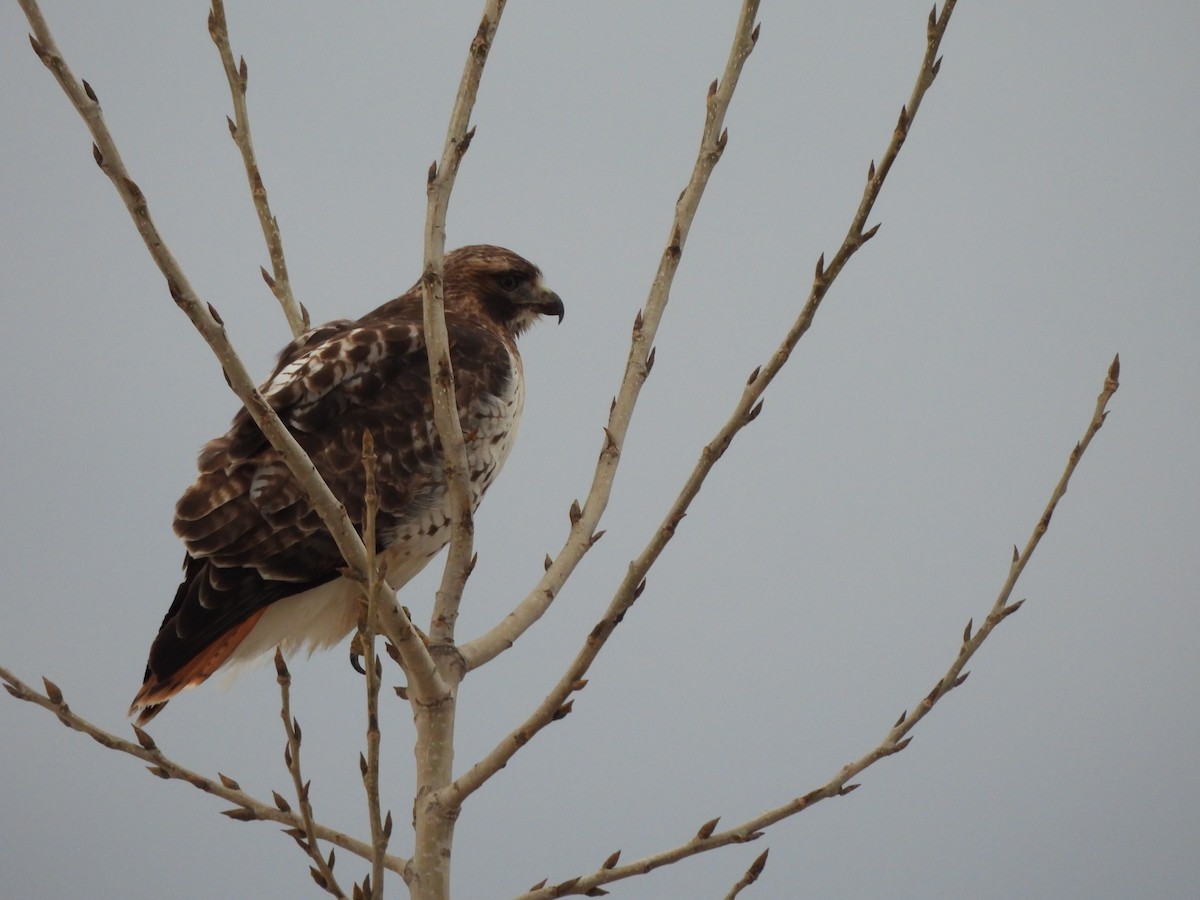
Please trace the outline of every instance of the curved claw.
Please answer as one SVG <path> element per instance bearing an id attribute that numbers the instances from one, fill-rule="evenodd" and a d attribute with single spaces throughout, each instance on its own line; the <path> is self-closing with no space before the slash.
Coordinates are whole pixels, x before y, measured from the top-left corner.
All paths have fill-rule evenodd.
<path id="1" fill-rule="evenodd" d="M 349 660 L 352 667 L 360 674 L 365 676 L 366 672 L 361 663 L 363 656 L 360 643 L 357 634 L 350 642 L 349 653 Z"/>

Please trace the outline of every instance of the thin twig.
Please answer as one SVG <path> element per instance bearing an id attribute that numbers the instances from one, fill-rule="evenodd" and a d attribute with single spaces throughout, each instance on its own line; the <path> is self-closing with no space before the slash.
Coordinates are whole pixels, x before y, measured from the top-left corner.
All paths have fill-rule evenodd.
<path id="1" fill-rule="evenodd" d="M 475 37 L 471 43 L 450 117 L 441 158 L 430 167 L 427 182 L 427 209 L 424 243 L 423 298 L 423 322 L 430 374 L 435 421 L 442 450 L 443 465 L 451 507 L 451 541 L 430 627 L 430 639 L 436 644 L 453 642 L 459 602 L 471 565 L 473 553 L 473 518 L 465 444 L 455 399 L 454 380 L 445 321 L 443 270 L 446 214 L 458 169 L 475 132 L 468 127 L 483 71 L 507 0 L 487 0 Z"/>
<path id="2" fill-rule="evenodd" d="M 246 102 L 248 71 L 244 56 L 236 66 L 229 40 L 223 0 L 213 0 L 208 22 L 209 33 L 217 47 L 230 89 L 234 111 L 234 119 L 227 118 L 230 133 L 243 159 L 252 198 L 271 260 L 273 276 L 261 269 L 264 279 L 279 303 L 294 336 L 299 336 L 308 330 L 310 326 L 307 310 L 295 300 L 290 283 L 278 221 L 271 212 L 266 188 L 263 181 L 254 150 Z"/>
<path id="3" fill-rule="evenodd" d="M 381 579 L 376 589 L 376 613 L 377 625 L 399 652 L 403 669 L 408 679 L 408 692 L 411 700 L 423 706 L 435 705 L 450 695 L 450 688 L 405 609 L 396 600 L 396 593 Z"/>
<path id="4" fill-rule="evenodd" d="M 998 625 L 1019 608 L 1023 602 L 1007 603 L 1015 583 L 1046 531 L 1053 511 L 1065 493 L 1070 479 L 1089 444 L 1105 420 L 1107 403 L 1118 388 L 1119 357 L 1110 366 L 1093 414 L 1082 439 L 1071 451 L 1067 464 L 1022 553 L 1015 550 L 1008 577 L 979 631 L 972 636 L 969 622 L 955 660 L 932 690 L 921 699 L 911 712 L 905 711 L 877 746 L 856 760 L 842 767 L 828 782 L 804 795 L 723 831 L 716 831 L 718 819 L 707 821 L 690 840 L 670 849 L 621 865 L 606 865 L 589 875 L 572 878 L 556 885 L 544 886 L 519 894 L 515 900 L 538 900 L 573 895 L 584 895 L 607 883 L 642 874 L 689 857 L 724 846 L 752 841 L 762 836 L 764 829 L 784 819 L 797 814 L 828 798 L 845 796 L 860 786 L 850 780 L 879 761 L 904 750 L 911 741 L 909 733 L 933 708 L 939 700 L 967 679 L 963 667 Z"/>
<path id="5" fill-rule="evenodd" d="M 505 6 L 505 0 L 487 0 L 467 57 L 451 114 L 441 159 L 429 169 L 423 276 L 423 321 L 435 422 L 442 453 L 444 477 L 451 506 L 451 539 L 446 563 L 435 599 L 430 631 L 431 648 L 450 690 L 430 703 L 411 696 L 417 738 L 416 755 L 417 798 L 413 814 L 415 838 L 410 885 L 414 900 L 444 900 L 450 896 L 450 863 L 457 809 L 441 804 L 440 792 L 452 779 L 457 685 L 464 671 L 453 638 L 462 591 L 473 564 L 473 515 L 465 446 L 457 406 L 445 319 L 443 269 L 446 212 L 457 171 L 473 134 L 468 125 L 485 64 Z"/>
<path id="6" fill-rule="evenodd" d="M 461 648 L 467 667 L 480 666 L 508 647 L 543 613 L 571 571 L 601 533 L 595 531 L 611 491 L 633 410 L 653 361 L 653 339 L 665 308 L 686 238 L 705 187 L 728 141 L 723 121 L 744 63 L 757 42 L 757 0 L 744 0 L 723 78 L 710 86 L 707 98 L 706 119 L 696 161 L 689 182 L 678 200 L 668 248 L 663 255 L 647 301 L 645 314 L 640 311 L 635 322 L 630 352 L 619 396 L 614 402 L 591 490 L 583 507 L 573 506 L 568 541 L 537 586 L 508 617 L 485 635 Z M 592 631 L 570 668 L 530 717 L 496 746 L 491 752 L 443 791 L 443 802 L 454 808 L 508 762 L 515 752 L 547 724 L 570 710 L 567 698 L 584 683 L 582 678 L 615 624 L 616 617 L 611 613 Z"/>
<path id="7" fill-rule="evenodd" d="M 654 362 L 653 342 L 664 313 L 686 241 L 709 179 L 727 144 L 728 133 L 724 126 L 725 117 L 743 68 L 756 43 L 759 31 L 755 23 L 759 0 L 743 0 L 731 48 L 722 77 L 709 86 L 706 101 L 706 117 L 697 156 L 690 179 L 677 200 L 668 240 L 649 292 L 645 308 L 635 318 L 627 363 L 620 387 L 612 405 L 592 483 L 583 506 L 573 503 L 569 517 L 571 524 L 567 540 L 537 584 L 506 618 L 480 637 L 462 646 L 461 651 L 468 671 L 482 665 L 509 647 L 544 613 L 585 554 L 604 533 L 597 530 L 612 491 L 622 450 L 640 392 Z"/>
<path id="8" fill-rule="evenodd" d="M 761 396 L 786 363 L 797 344 L 811 326 L 816 313 L 837 276 L 854 253 L 876 233 L 878 226 L 864 230 L 867 219 L 907 135 L 917 108 L 941 65 L 937 53 L 956 0 L 946 0 L 940 18 L 931 15 L 927 35 L 927 49 L 908 105 L 902 111 L 898 124 L 878 166 L 870 165 L 864 193 L 846 236 L 827 268 L 822 254 L 818 262 L 807 302 L 780 345 L 766 364 L 752 372 L 730 417 L 705 447 L 684 486 L 641 554 L 632 562 L 610 610 L 610 620 L 623 614 L 637 597 L 647 572 L 669 542 L 710 472 L 740 431 L 757 417 L 762 407 Z"/>
<path id="9" fill-rule="evenodd" d="M 901 127 L 895 128 L 878 172 L 872 163 L 866 189 L 849 231 L 828 269 L 821 257 L 806 306 L 769 362 L 753 372 L 731 416 L 703 451 L 689 478 L 640 555 L 632 561 L 603 618 L 593 628 L 574 660 L 540 706 L 514 731 L 451 787 L 457 795 L 466 796 L 507 763 L 516 750 L 561 713 L 571 693 L 587 682 L 583 678 L 615 627 L 644 590 L 648 572 L 668 544 L 706 478 L 738 432 L 757 417 L 761 408 L 761 394 L 787 361 L 797 342 L 807 331 L 824 296 L 847 260 L 874 234 L 876 229 L 861 230 L 912 122 L 911 116 L 902 112 Z M 915 110 L 939 67 L 936 53 L 954 5 L 948 0 L 939 19 L 931 15 L 926 51 L 910 103 Z M 473 656 L 474 643 L 462 649 L 469 666 L 486 655 Z M 646 328 L 640 320 L 635 326 L 635 346 L 638 339 L 638 327 Z M 506 619 L 494 632 L 509 624 Z"/>
<path id="10" fill-rule="evenodd" d="M 734 900 L 744 889 L 757 881 L 765 867 L 770 849 L 766 849 L 754 861 L 744 874 L 725 896 L 724 900 Z"/>
<path id="11" fill-rule="evenodd" d="M 334 538 L 348 565 L 365 578 L 365 549 L 339 501 L 334 497 L 305 453 L 258 390 L 229 341 L 222 321 L 212 306 L 201 301 L 151 219 L 145 195 L 129 175 L 106 124 L 94 90 L 72 74 L 42 16 L 36 0 L 18 0 L 33 29 L 32 48 L 55 77 L 84 120 L 94 140 L 93 155 L 124 202 L 146 246 L 166 280 L 171 295 L 217 355 L 231 387 L 299 483 Z"/>
<path id="12" fill-rule="evenodd" d="M 362 440 L 362 457 L 365 479 L 364 539 L 368 552 L 370 578 L 365 586 L 364 615 L 360 618 L 358 635 L 364 662 L 367 712 L 366 755 L 359 760 L 366 795 L 371 836 L 374 854 L 367 900 L 382 900 L 384 893 L 382 857 L 386 852 L 388 837 L 382 820 L 379 787 L 379 755 L 381 739 L 379 724 L 378 702 L 382 670 L 376 651 L 376 622 L 381 580 L 376 555 L 376 519 L 379 499 L 376 484 L 377 457 L 371 432 L 364 429 Z"/>
<path id="13" fill-rule="evenodd" d="M 94 89 L 75 78 L 58 47 L 35 0 L 18 0 L 33 30 L 31 45 L 83 118 L 93 138 L 93 155 L 120 195 L 153 260 L 166 278 L 170 294 L 212 349 L 222 367 L 226 380 L 294 477 L 333 538 L 355 578 L 367 580 L 366 549 L 340 501 L 332 493 L 306 454 L 258 389 L 229 340 L 225 327 L 215 308 L 200 299 L 152 221 L 145 195 L 130 177 L 106 124 Z M 427 649 L 419 642 L 410 641 L 398 646 L 402 653 L 413 655 L 405 661 L 415 673 L 430 672 L 434 667 Z M 439 686 L 429 685 L 428 689 L 435 692 Z"/>
<path id="14" fill-rule="evenodd" d="M 277 646 L 274 659 L 281 696 L 281 718 L 283 722 L 287 741 L 284 754 L 285 765 L 291 775 L 302 822 L 302 829 L 287 831 L 297 843 L 316 864 L 310 871 L 317 884 L 339 900 L 345 900 L 345 895 L 338 884 L 333 872 L 334 856 L 332 849 L 328 859 L 323 857 L 314 832 L 314 821 L 310 798 L 310 783 L 305 782 L 302 774 L 300 757 L 302 733 L 298 720 L 292 716 L 290 705 L 290 692 L 291 678 L 281 650 Z M 290 805 L 276 792 L 274 796 L 276 805 L 281 811 L 290 812 Z"/>
<path id="15" fill-rule="evenodd" d="M 224 811 L 227 816 L 242 821 L 273 821 L 298 830 L 305 826 L 301 816 L 295 812 L 285 812 L 244 792 L 233 779 L 223 775 L 216 781 L 186 768 L 166 756 L 143 729 L 132 725 L 139 743 L 124 740 L 100 728 L 71 711 L 57 686 L 45 679 L 46 695 L 34 690 L 5 668 L 0 666 L 0 677 L 9 693 L 18 699 L 35 704 L 55 714 L 66 727 L 88 735 L 104 747 L 124 753 L 149 763 L 148 770 L 157 777 L 184 781 L 201 790 L 235 804 L 235 809 Z M 367 860 L 372 860 L 373 850 L 371 845 L 315 822 L 312 827 L 314 836 Z M 383 863 L 387 869 L 402 874 L 408 865 L 408 860 L 388 855 Z"/>

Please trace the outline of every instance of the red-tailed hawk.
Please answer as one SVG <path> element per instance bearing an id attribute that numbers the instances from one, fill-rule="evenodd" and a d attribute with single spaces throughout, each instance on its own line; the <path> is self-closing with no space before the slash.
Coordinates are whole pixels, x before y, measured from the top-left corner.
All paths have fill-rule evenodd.
<path id="1" fill-rule="evenodd" d="M 129 711 L 145 724 L 180 690 L 201 683 L 222 666 L 249 661 L 281 645 L 286 652 L 332 646 L 356 627 L 358 588 L 337 571 L 345 565 L 338 549 L 274 448 L 243 408 L 228 433 L 206 444 L 198 458 L 199 476 L 178 501 L 173 528 L 186 544 L 183 581 L 151 647 L 144 682 Z M 389 585 L 398 589 L 419 571 L 450 539 L 450 511 L 433 411 L 422 321 L 421 284 L 359 319 L 332 321 L 293 340 L 261 391 L 346 508 L 352 522 L 361 528 L 365 500 L 361 451 L 363 430 L 371 430 L 377 451 L 378 545 Z M 476 507 L 511 450 L 524 400 L 522 365 L 514 339 L 543 315 L 563 316 L 561 298 L 543 285 L 539 268 L 509 250 L 480 244 L 448 253 L 444 263 L 444 305 L 459 413 L 466 442 L 472 502 Z"/>

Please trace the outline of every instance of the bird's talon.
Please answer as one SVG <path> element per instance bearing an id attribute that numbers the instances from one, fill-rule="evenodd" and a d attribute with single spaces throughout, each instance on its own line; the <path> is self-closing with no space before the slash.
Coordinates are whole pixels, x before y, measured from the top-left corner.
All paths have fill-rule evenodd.
<path id="1" fill-rule="evenodd" d="M 362 665 L 361 661 L 363 657 L 361 642 L 361 635 L 357 632 L 351 639 L 349 650 L 349 658 L 351 666 L 360 674 L 365 676 L 366 672 Z"/>

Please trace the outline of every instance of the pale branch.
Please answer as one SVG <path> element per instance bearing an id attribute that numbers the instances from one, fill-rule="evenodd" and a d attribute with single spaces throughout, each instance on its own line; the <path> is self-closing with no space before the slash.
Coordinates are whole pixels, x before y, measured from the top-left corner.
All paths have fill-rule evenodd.
<path id="1" fill-rule="evenodd" d="M 767 362 L 752 372 L 730 417 L 705 447 L 680 493 L 642 554 L 632 564 L 621 591 L 632 603 L 632 592 L 669 541 L 715 464 L 724 454 L 738 433 L 758 416 L 762 408 L 762 395 L 787 362 L 799 341 L 809 329 L 824 298 L 838 275 L 855 252 L 875 234 L 879 226 L 865 229 L 866 222 L 907 135 L 922 100 L 940 68 L 940 59 L 937 54 L 956 1 L 946 0 L 939 18 L 935 7 L 930 15 L 927 28 L 927 46 L 912 93 L 877 167 L 872 160 L 863 194 L 845 238 L 827 267 L 822 254 L 818 261 L 807 301 L 781 343 Z"/>
<path id="2" fill-rule="evenodd" d="M 268 275 L 265 269 L 261 270 L 265 281 L 280 305 L 294 336 L 298 336 L 309 330 L 310 324 L 307 310 L 295 300 L 290 283 L 278 221 L 271 212 L 266 188 L 263 181 L 254 150 L 246 101 L 248 74 L 245 58 L 241 56 L 239 64 L 235 64 L 229 38 L 223 0 L 212 0 L 208 23 L 209 33 L 218 50 L 230 90 L 234 109 L 234 119 L 227 119 L 231 136 L 241 155 L 248 180 L 252 200 L 257 213 L 272 266 L 272 274 Z"/>
<path id="3" fill-rule="evenodd" d="M 37 55 L 50 70 L 85 121 L 94 140 L 94 156 L 124 202 L 150 254 L 167 281 L 171 295 L 216 354 L 232 388 L 269 441 L 278 450 L 316 508 L 351 568 L 365 578 L 365 549 L 338 500 L 327 487 L 304 452 L 263 397 L 228 340 L 222 320 L 211 305 L 203 302 L 195 293 L 177 260 L 171 253 L 152 220 L 145 195 L 129 175 L 103 117 L 96 95 L 89 85 L 76 79 L 58 48 L 34 0 L 19 0 L 34 31 L 31 42 Z"/>
<path id="4" fill-rule="evenodd" d="M 1108 369 L 1102 390 L 1097 398 L 1092 417 L 1082 438 L 1071 451 L 1067 464 L 1029 538 L 1024 549 L 1020 551 L 1014 546 L 1009 573 L 991 609 L 977 632 L 972 635 L 973 622 L 968 622 L 963 634 L 963 640 L 959 655 L 931 692 L 911 712 L 905 711 L 884 742 L 898 743 L 932 707 L 935 702 L 966 679 L 967 675 L 962 669 L 998 624 L 1021 607 L 1024 600 L 1008 603 L 1014 587 L 1049 525 L 1053 512 L 1066 492 L 1068 484 L 1083 454 L 1105 421 L 1107 404 L 1119 387 L 1120 362 L 1118 354 Z"/>
<path id="5" fill-rule="evenodd" d="M 701 452 L 700 457 L 674 502 L 639 556 L 631 562 L 603 618 L 595 626 L 570 666 L 534 713 L 470 771 L 454 783 L 468 794 L 507 762 L 517 748 L 548 723 L 584 676 L 613 630 L 644 589 L 647 574 L 673 536 L 712 468 L 727 450 L 736 434 L 760 414 L 762 393 L 786 363 L 793 349 L 809 328 L 824 296 L 848 259 L 875 233 L 875 229 L 861 230 L 911 124 L 912 117 L 905 114 L 886 149 L 878 173 L 872 164 L 864 195 L 845 240 L 833 258 L 836 265 L 825 268 L 822 255 L 805 307 L 769 361 L 752 373 L 730 418 Z M 916 109 L 939 67 L 936 53 L 955 4 L 948 0 L 939 18 L 931 14 L 927 37 L 927 48 L 910 102 Z M 471 644 L 462 649 L 469 665 L 473 660 Z M 635 326 L 635 346 L 638 327 L 646 328 L 640 320 Z"/>
<path id="6" fill-rule="evenodd" d="M 450 688 L 405 609 L 396 600 L 396 594 L 382 579 L 377 586 L 376 610 L 378 627 L 399 652 L 401 666 L 408 679 L 407 691 L 413 701 L 423 705 L 435 705 L 450 694 Z"/>
<path id="7" fill-rule="evenodd" d="M 762 836 L 764 829 L 811 807 L 822 800 L 848 795 L 860 786 L 850 780 L 879 761 L 903 750 L 912 742 L 909 733 L 947 693 L 963 684 L 967 676 L 962 669 L 997 626 L 1020 607 L 1023 602 L 1007 603 L 1014 586 L 1048 527 L 1051 515 L 1066 491 L 1069 481 L 1084 453 L 1106 418 L 1106 405 L 1118 388 L 1119 356 L 1109 368 L 1091 420 L 1082 438 L 1071 451 L 1065 468 L 1036 524 L 1023 552 L 1016 551 L 1006 581 L 980 629 L 972 635 L 972 624 L 968 623 L 956 658 L 931 691 L 915 705 L 912 712 L 904 711 L 879 744 L 858 759 L 842 767 L 836 775 L 823 785 L 774 809 L 768 810 L 729 829 L 717 831 L 718 818 L 706 822 L 691 839 L 677 846 L 623 865 L 617 865 L 618 854 L 611 855 L 601 867 L 588 875 L 571 878 L 554 885 L 543 884 L 517 896 L 516 900 L 537 900 L 576 895 L 594 895 L 601 885 L 642 874 L 716 848 L 750 841 Z"/>
<path id="8" fill-rule="evenodd" d="M 414 850 L 408 883 L 413 900 L 446 900 L 450 895 L 450 863 L 457 809 L 441 803 L 441 792 L 452 778 L 457 685 L 465 670 L 453 638 L 463 588 L 474 563 L 472 506 L 466 450 L 457 405 L 445 316 L 443 267 L 446 213 L 458 169 L 474 132 L 467 129 L 481 78 L 505 5 L 505 0 L 486 0 L 479 25 L 471 43 L 451 113 L 441 159 L 429 168 L 423 270 L 423 321 L 435 423 L 441 448 L 444 477 L 451 508 L 451 537 L 446 563 L 436 595 L 430 627 L 430 649 L 450 690 L 431 704 L 410 695 L 416 733 L 416 799 L 413 812 Z"/>
<path id="9" fill-rule="evenodd" d="M 313 814 L 310 797 L 310 784 L 303 779 L 300 757 L 302 733 L 298 720 L 293 717 L 290 705 L 291 678 L 281 650 L 277 647 L 274 660 L 281 697 L 281 718 L 285 729 L 286 741 L 284 761 L 292 779 L 302 825 L 301 829 L 290 829 L 286 831 L 316 864 L 310 871 L 317 884 L 339 900 L 347 900 L 333 873 L 334 855 L 332 849 L 328 859 L 323 857 L 315 835 Z M 276 807 L 285 812 L 291 812 L 290 805 L 275 791 L 274 796 Z"/>
<path id="10" fill-rule="evenodd" d="M 217 357 L 228 383 L 272 446 L 276 449 L 333 538 L 355 578 L 366 580 L 366 549 L 340 501 L 332 493 L 304 451 L 262 395 L 229 340 L 225 327 L 214 307 L 199 298 L 151 219 L 146 197 L 128 173 L 103 116 L 95 91 L 73 75 L 56 43 L 35 0 L 18 0 L 34 32 L 30 37 L 34 51 L 56 79 L 85 122 L 93 138 L 93 157 L 113 184 L 126 207 L 151 256 L 165 278 L 173 300 L 183 310 Z M 401 649 L 415 655 L 409 662 L 415 672 L 428 671 L 432 666 L 427 649 L 409 642 Z"/>
<path id="11" fill-rule="evenodd" d="M 45 679 L 46 694 L 33 689 L 4 667 L 0 667 L 0 680 L 4 681 L 6 690 L 17 699 L 32 703 L 53 713 L 66 727 L 89 736 L 104 747 L 124 753 L 148 763 L 148 771 L 160 778 L 183 781 L 200 790 L 233 803 L 235 808 L 224 812 L 231 818 L 241 821 L 271 821 L 284 825 L 289 830 L 300 830 L 304 828 L 303 818 L 294 811 L 286 812 L 261 801 L 242 790 L 236 781 L 223 775 L 214 780 L 186 768 L 169 758 L 160 750 L 147 732 L 137 726 L 132 726 L 139 743 L 127 741 L 104 730 L 79 716 L 70 709 L 57 686 Z M 312 826 L 312 833 L 316 838 L 341 848 L 366 860 L 371 860 L 374 852 L 370 844 L 315 822 Z M 402 875 L 409 863 L 406 859 L 389 855 L 384 858 L 384 867 Z"/>
<path id="12" fill-rule="evenodd" d="M 747 887 L 755 883 L 762 873 L 765 867 L 770 849 L 763 851 L 755 860 L 739 880 L 725 896 L 724 900 L 733 900 Z"/>
<path id="13" fill-rule="evenodd" d="M 445 320 L 443 269 L 446 215 L 457 172 L 475 131 L 468 126 L 486 62 L 507 0 L 486 0 L 479 26 L 470 46 L 450 117 L 441 158 L 429 168 L 427 183 L 427 207 L 424 240 L 423 293 L 423 321 L 435 422 L 442 451 L 443 467 L 451 508 L 451 541 L 431 620 L 430 637 L 434 644 L 452 644 L 461 596 L 473 562 L 473 514 L 465 443 L 456 403 L 455 384 Z"/>
<path id="14" fill-rule="evenodd" d="M 372 432 L 365 430 L 362 439 L 362 459 L 364 471 L 364 540 L 368 551 L 369 579 L 365 586 L 358 635 L 364 661 L 367 721 L 365 757 L 360 756 L 360 767 L 366 796 L 372 844 L 375 852 L 366 900 L 382 900 L 384 893 L 384 877 L 381 859 L 386 850 L 391 826 L 390 814 L 386 831 L 382 820 L 379 787 L 379 755 L 381 739 L 379 724 L 378 702 L 381 678 L 381 665 L 376 653 L 376 626 L 381 577 L 376 554 L 376 524 L 379 499 L 376 481 L 377 459 Z"/>
<path id="15" fill-rule="evenodd" d="M 381 630 L 397 650 L 400 665 L 406 675 L 412 698 L 416 703 L 433 705 L 449 695 L 450 689 L 412 623 L 407 610 L 398 603 L 395 591 L 386 582 L 376 556 L 376 525 L 378 506 L 376 475 L 377 457 L 372 433 L 367 429 L 363 434 L 363 455 L 365 492 L 363 537 L 368 556 L 368 581 L 361 583 L 365 617 L 360 618 L 358 640 L 365 656 L 377 659 L 373 638 Z M 368 675 L 368 717 L 373 721 L 377 716 L 378 675 L 374 679 L 373 687 Z M 370 699 L 373 690 L 374 694 L 374 714 Z M 372 670 L 369 666 L 364 668 L 364 675 Z"/>
<path id="16" fill-rule="evenodd" d="M 677 203 L 670 241 L 650 290 L 645 313 L 639 312 L 634 328 L 630 352 L 618 398 L 614 402 L 592 486 L 585 506 L 572 505 L 570 537 L 537 586 L 509 616 L 484 636 L 461 648 L 468 668 L 483 664 L 507 647 L 544 612 L 571 571 L 600 534 L 595 530 L 611 492 L 623 443 L 638 396 L 653 361 L 652 341 L 664 311 L 685 240 L 708 180 L 727 142 L 723 121 L 742 68 L 757 40 L 757 0 L 744 0 L 723 78 L 710 86 L 699 152 L 690 179 Z M 453 810 L 506 764 L 523 745 L 550 722 L 570 712 L 569 695 L 587 683 L 582 678 L 619 619 L 611 604 L 605 619 L 593 629 L 567 671 L 530 716 L 465 773 L 439 792 L 442 803 Z"/>
<path id="17" fill-rule="evenodd" d="M 575 503 L 570 510 L 570 528 L 567 540 L 537 584 L 509 615 L 485 634 L 460 647 L 468 671 L 482 665 L 508 648 L 546 611 L 584 555 L 604 533 L 596 530 L 610 498 L 623 447 L 638 397 L 653 364 L 653 341 L 666 307 L 685 243 L 709 179 L 726 146 L 728 135 L 723 122 L 745 63 L 755 45 L 760 31 L 755 23 L 759 0 L 743 0 L 728 59 L 721 78 L 712 82 L 706 97 L 706 115 L 697 157 L 689 180 L 677 201 L 666 248 L 662 255 L 643 310 L 635 317 L 629 355 L 618 393 L 614 398 L 589 492 L 582 507 Z"/>

